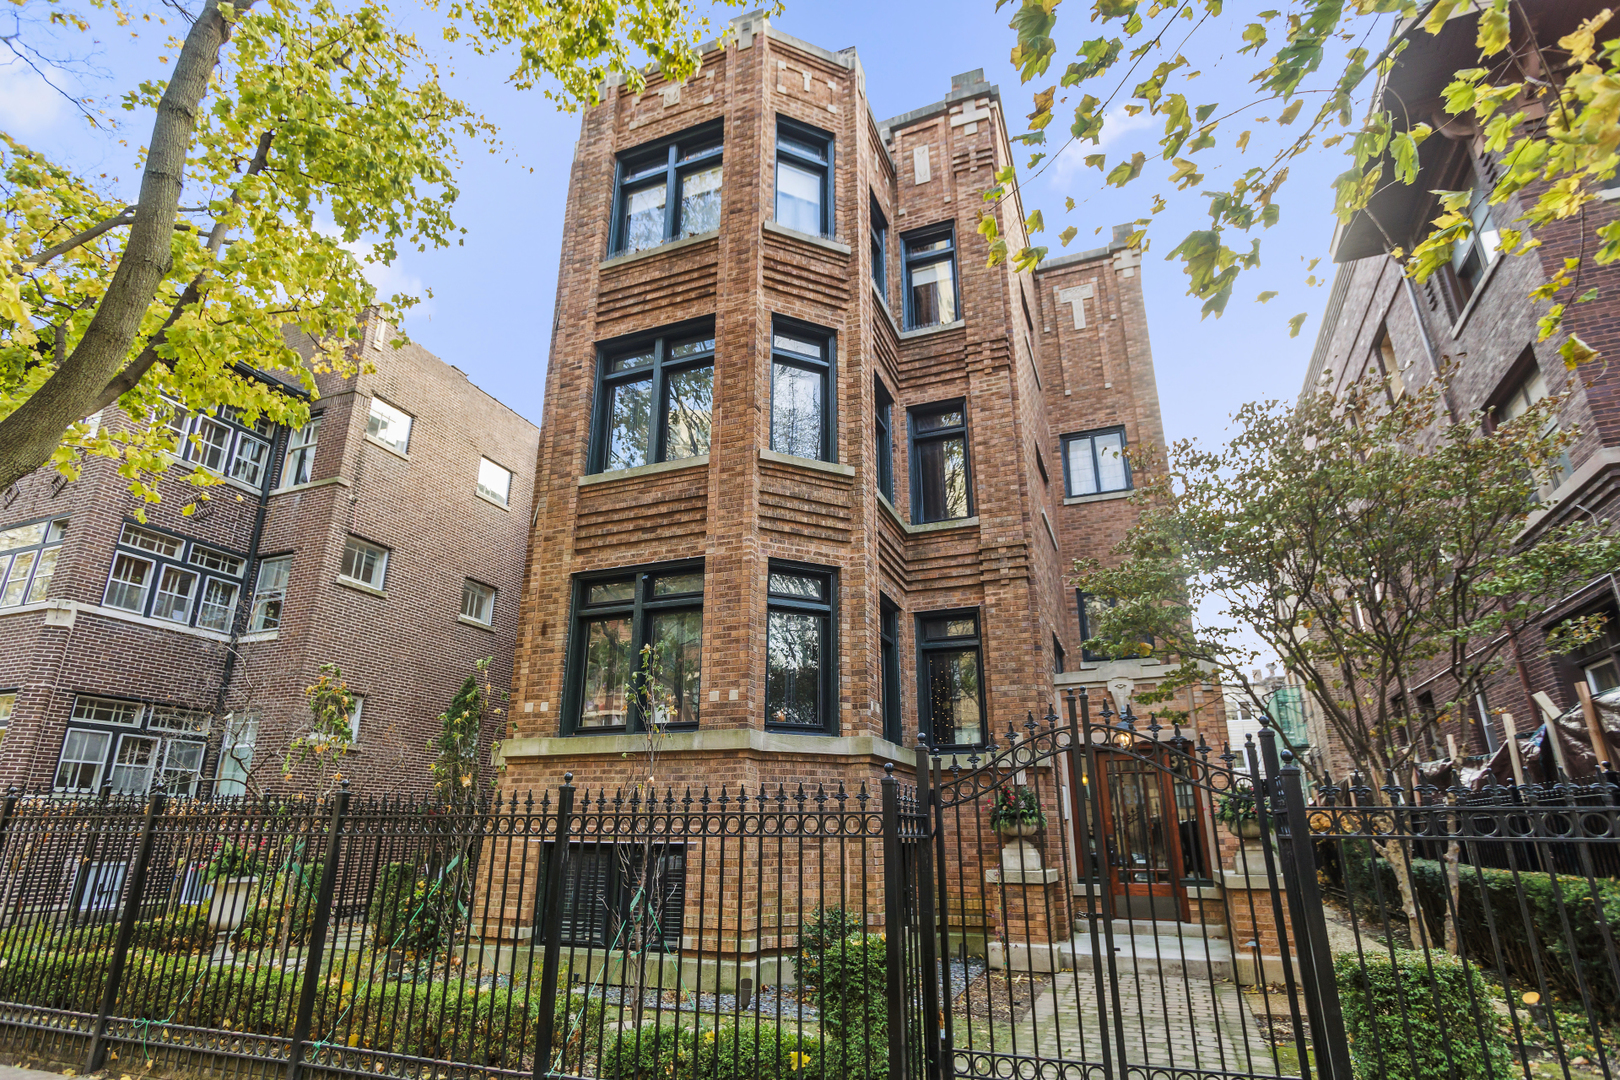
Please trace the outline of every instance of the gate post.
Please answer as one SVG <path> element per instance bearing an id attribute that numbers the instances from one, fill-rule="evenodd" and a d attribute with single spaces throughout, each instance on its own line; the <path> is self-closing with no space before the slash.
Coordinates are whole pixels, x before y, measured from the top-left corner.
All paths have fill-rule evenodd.
<path id="1" fill-rule="evenodd" d="M 909 1076 L 906 1066 L 906 1048 L 903 936 L 906 922 L 897 783 L 893 776 L 894 764 L 889 762 L 884 765 L 885 774 L 881 782 L 885 905 L 886 989 L 888 1024 L 888 1072 L 891 1077 Z M 933 972 L 925 972 L 925 978 L 932 979 Z"/>
<path id="2" fill-rule="evenodd" d="M 937 923 L 932 831 L 934 796 L 932 784 L 930 751 L 919 730 L 916 749 L 916 784 L 919 833 L 914 842 L 916 857 L 915 871 L 921 960 L 923 974 L 922 995 L 924 1074 L 931 1080 L 945 1076 L 942 1054 L 942 1012 L 940 998 L 940 983 L 948 983 L 941 965 L 936 935 Z"/>
<path id="3" fill-rule="evenodd" d="M 126 882 L 128 890 L 110 962 L 100 1010 L 93 1026 L 86 1063 L 86 1073 L 96 1072 L 102 1067 L 106 1052 L 106 1030 L 109 1017 L 116 1005 L 141 902 L 153 845 L 155 820 L 162 813 L 166 797 L 160 789 L 151 793 L 145 812 L 135 858 Z"/>
<path id="4" fill-rule="evenodd" d="M 306 951 L 299 1003 L 289 1049 L 287 1080 L 299 1080 L 303 1067 L 304 1043 L 309 1039 L 334 898 L 342 831 L 350 799 L 348 780 L 344 780 L 334 800 L 329 822 L 326 848 L 323 856 L 322 875 L 318 887 L 309 942 Z"/>
<path id="5" fill-rule="evenodd" d="M 1313 1010 L 1312 1023 L 1318 1073 L 1325 1080 L 1351 1080 L 1352 1072 L 1346 1033 L 1327 938 L 1322 900 L 1315 873 L 1315 853 L 1299 770 L 1289 752 L 1279 774 L 1289 834 L 1284 860 L 1284 872 L 1290 897 L 1296 896 L 1304 925 L 1296 924 L 1303 971 L 1308 986 L 1307 1005 Z"/>
<path id="6" fill-rule="evenodd" d="M 536 1080 L 542 1080 L 550 1071 L 550 1058 L 555 1030 L 555 1010 L 560 962 L 560 935 L 562 884 L 574 797 L 571 772 L 564 774 L 564 782 L 558 793 L 556 839 L 547 857 L 541 913 L 541 931 L 544 943 L 539 1016 L 537 1020 L 533 1073 Z"/>

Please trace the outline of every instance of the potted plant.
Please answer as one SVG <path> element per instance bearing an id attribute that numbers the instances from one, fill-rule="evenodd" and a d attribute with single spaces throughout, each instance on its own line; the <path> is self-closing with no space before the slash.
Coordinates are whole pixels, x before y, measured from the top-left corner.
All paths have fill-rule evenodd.
<path id="1" fill-rule="evenodd" d="M 1033 791 L 1022 787 L 1004 789 L 998 794 L 990 815 L 991 828 L 1001 837 L 1025 837 L 1033 835 L 1046 824 L 1046 818 Z"/>
<path id="2" fill-rule="evenodd" d="M 221 842 L 204 870 L 204 875 L 214 883 L 208 911 L 208 926 L 216 932 L 232 931 L 240 926 L 246 913 L 252 888 L 258 881 L 262 868 L 258 853 L 233 842 Z"/>
<path id="3" fill-rule="evenodd" d="M 1215 816 L 1217 820 L 1223 822 L 1234 836 L 1247 839 L 1255 839 L 1261 835 L 1261 826 L 1254 791 L 1246 789 L 1236 789 L 1220 797 Z"/>

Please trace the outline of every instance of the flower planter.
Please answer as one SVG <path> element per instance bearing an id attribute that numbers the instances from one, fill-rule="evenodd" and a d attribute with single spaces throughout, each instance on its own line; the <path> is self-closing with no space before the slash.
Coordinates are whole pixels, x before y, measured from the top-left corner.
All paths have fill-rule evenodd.
<path id="1" fill-rule="evenodd" d="M 1040 827 L 1036 822 L 1023 822 L 1021 823 L 1004 823 L 993 826 L 994 832 L 1004 839 L 1028 837 L 1036 834 Z"/>
<path id="2" fill-rule="evenodd" d="M 1229 830 L 1236 836 L 1243 839 L 1258 839 L 1261 835 L 1260 820 L 1256 817 L 1243 820 L 1236 825 L 1228 825 Z"/>
<path id="3" fill-rule="evenodd" d="M 208 912 L 208 927 L 216 932 L 227 932 L 237 929 L 243 921 L 247 912 L 252 889 L 259 879 L 250 877 L 223 878 L 215 880 Z"/>

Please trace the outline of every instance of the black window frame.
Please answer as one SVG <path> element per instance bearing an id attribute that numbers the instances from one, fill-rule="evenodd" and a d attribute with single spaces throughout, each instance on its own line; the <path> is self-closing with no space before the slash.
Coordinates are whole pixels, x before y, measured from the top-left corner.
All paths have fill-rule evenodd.
<path id="1" fill-rule="evenodd" d="M 1058 636 L 1054 633 L 1052 637 L 1053 661 L 1053 674 L 1065 674 L 1065 667 L 1066 653 Z"/>
<path id="2" fill-rule="evenodd" d="M 893 461 L 893 418 L 894 400 L 880 379 L 874 376 L 874 423 L 876 479 L 879 492 L 893 505 L 895 500 Z"/>
<path id="3" fill-rule="evenodd" d="M 899 745 L 905 746 L 901 695 L 900 646 L 900 607 L 886 595 L 880 593 L 880 678 L 881 712 L 884 738 Z"/>
<path id="4" fill-rule="evenodd" d="M 217 635 L 230 635 L 241 618 L 244 597 L 247 593 L 249 559 L 247 553 L 217 543 L 201 541 L 148 523 L 143 525 L 130 517 L 120 521 L 99 603 L 106 607 L 140 617 L 164 628 L 185 628 Z M 153 576 L 139 611 L 107 602 L 119 556 L 151 563 Z M 178 620 L 154 614 L 164 573 L 168 568 L 194 576 L 194 588 L 185 620 Z M 215 579 L 232 590 L 224 629 L 199 625 L 209 584 Z M 174 554 L 163 553 L 126 541 L 127 530 L 131 529 L 172 541 L 179 546 Z M 199 550 L 236 560 L 239 565 L 235 572 L 215 568 L 196 559 Z"/>
<path id="5" fill-rule="evenodd" d="M 589 472 L 593 474 L 621 470 L 608 468 L 610 391 L 618 386 L 650 379 L 652 407 L 655 411 L 650 427 L 651 444 L 644 466 L 672 461 L 695 461 L 698 456 L 668 459 L 669 377 L 704 367 L 715 368 L 718 352 L 714 336 L 714 320 L 710 317 L 683 322 L 648 332 L 604 341 L 597 345 L 596 384 L 593 404 Z M 610 368 L 615 359 L 650 346 L 654 349 L 652 363 L 613 373 Z M 708 338 L 710 348 L 698 354 L 672 359 L 669 355 L 672 345 Z M 711 390 L 710 413 L 712 450 L 713 394 Z"/>
<path id="6" fill-rule="evenodd" d="M 771 327 L 769 384 L 771 397 L 767 442 L 773 452 L 787 454 L 785 450 L 778 450 L 775 438 L 776 403 L 775 398 L 775 368 L 778 363 L 818 373 L 822 379 L 821 394 L 822 406 L 819 455 L 811 460 L 836 462 L 836 334 L 832 330 L 780 315 L 773 315 Z M 819 360 L 794 351 L 777 349 L 775 337 L 779 334 L 818 342 L 822 348 L 822 356 Z"/>
<path id="7" fill-rule="evenodd" d="M 889 304 L 887 289 L 887 274 L 886 270 L 887 244 L 889 228 L 887 220 L 874 194 L 870 200 L 871 222 L 869 244 L 872 263 L 871 278 L 873 286 L 887 308 Z"/>
<path id="8" fill-rule="evenodd" d="M 1080 589 L 1074 589 L 1077 605 L 1077 623 L 1080 635 L 1082 663 L 1102 663 L 1111 662 L 1117 658 L 1087 648 L 1085 643 L 1095 636 L 1090 627 L 1090 618 L 1087 612 L 1086 599 L 1089 594 Z M 1147 649 L 1136 658 L 1151 656 L 1154 645 L 1152 638 L 1144 638 L 1141 642 Z M 1108 607 L 1116 607 L 1118 602 L 1111 600 L 1106 603 Z"/>
<path id="9" fill-rule="evenodd" d="M 988 745 L 992 726 L 987 707 L 988 696 L 985 675 L 982 611 L 977 606 L 916 613 L 913 620 L 916 644 L 919 728 L 933 750 L 969 750 L 982 749 Z M 971 647 L 976 657 L 981 726 L 980 741 L 973 743 L 941 743 L 936 734 L 929 683 L 928 658 L 933 653 L 961 651 Z M 934 620 L 951 620 L 971 617 L 974 622 L 974 634 L 970 637 L 951 637 L 928 639 L 924 623 Z"/>
<path id="10" fill-rule="evenodd" d="M 909 445 L 908 462 L 910 472 L 911 520 L 916 525 L 947 521 L 963 521 L 973 517 L 976 509 L 974 495 L 971 445 L 965 397 L 910 408 L 907 412 Z M 965 512 L 959 516 L 931 518 L 925 516 L 922 483 L 921 452 L 923 443 L 940 442 L 959 437 L 963 447 L 963 462 L 966 503 Z M 961 424 L 922 432 L 918 431 L 918 418 L 954 411 L 962 414 Z"/>
<path id="11" fill-rule="evenodd" d="M 630 656 L 633 673 L 643 647 L 650 643 L 648 613 L 703 611 L 708 585 L 704 559 L 698 558 L 577 574 L 572 580 L 562 733 L 565 737 L 632 734 L 648 731 L 640 696 L 632 691 L 627 703 L 626 724 L 581 727 L 586 671 L 586 637 L 582 627 L 598 617 L 629 613 L 631 620 Z M 703 590 L 657 598 L 650 593 L 654 579 L 696 572 L 704 575 Z M 634 580 L 633 596 L 629 600 L 589 603 L 590 587 L 626 579 Z M 701 726 L 702 680 L 701 650 L 696 721 L 669 721 L 660 730 L 695 730 Z"/>
<path id="12" fill-rule="evenodd" d="M 767 674 L 763 705 L 766 730 L 804 734 L 837 736 L 839 728 L 837 664 L 837 594 L 838 578 L 836 569 L 813 564 L 774 559 L 767 562 L 766 593 Z M 769 635 L 770 614 L 777 611 L 818 615 L 823 618 L 823 635 L 820 644 L 820 723 L 812 725 L 784 723 L 773 720 L 770 714 Z M 774 592 L 770 588 L 771 575 L 778 574 L 819 578 L 823 585 L 823 598 L 813 599 Z"/>
<path id="13" fill-rule="evenodd" d="M 834 234 L 834 213 L 835 137 L 833 133 L 778 114 L 775 144 L 776 155 L 773 174 L 772 218 L 784 228 L 794 228 L 781 222 L 777 210 L 781 191 L 780 169 L 784 156 L 793 165 L 801 169 L 819 174 L 820 213 L 819 230 L 815 235 L 830 239 Z M 810 157 L 790 142 L 784 145 L 784 132 L 792 140 L 802 143 L 819 145 L 824 148 L 821 158 Z"/>
<path id="14" fill-rule="evenodd" d="M 954 221 L 946 221 L 907 232 L 900 237 L 900 255 L 902 266 L 903 312 L 903 328 L 907 331 L 951 324 L 962 320 L 960 270 L 957 258 Z M 917 323 L 912 296 L 912 276 L 916 269 L 948 260 L 952 266 L 953 307 L 956 318 L 926 323 Z M 934 241 L 943 238 L 949 242 L 946 248 L 912 255 L 909 248 L 913 243 Z"/>
<path id="15" fill-rule="evenodd" d="M 723 163 L 724 139 L 724 121 L 713 121 L 632 149 L 617 156 L 615 166 L 609 250 L 610 257 L 628 253 L 628 212 L 627 187 L 633 192 L 656 186 L 655 179 L 661 170 L 664 177 L 666 203 L 662 244 L 636 250 L 654 250 L 679 238 L 680 184 L 685 175 Z M 682 160 L 682 145 L 698 147 L 690 159 Z"/>
<path id="16" fill-rule="evenodd" d="M 1060 458 L 1062 466 L 1065 497 L 1080 498 L 1134 490 L 1134 477 L 1127 451 L 1129 444 L 1124 424 L 1064 434 L 1060 440 Z M 1096 447 L 1096 438 L 1117 433 L 1120 437 L 1121 459 L 1124 471 L 1124 483 L 1122 487 L 1104 489 L 1101 484 Z M 1077 494 L 1071 473 L 1069 443 L 1082 439 L 1091 440 L 1092 479 L 1096 485 L 1095 491 Z"/>
<path id="17" fill-rule="evenodd" d="M 645 946 L 652 952 L 674 952 L 680 949 L 684 928 L 688 846 L 677 840 L 622 845 L 609 842 L 571 841 L 567 847 L 560 900 L 559 944 L 566 947 L 607 948 L 615 929 L 629 919 L 630 907 L 643 880 L 642 866 L 649 849 L 655 858 L 675 864 L 662 872 L 672 875 L 666 880 L 673 888 L 661 888 L 656 917 L 659 933 L 650 936 Z M 544 895 L 545 875 L 555 841 L 544 843 L 545 854 L 540 860 L 535 895 Z M 534 941 L 547 944 L 541 905 L 535 905 Z M 628 858 L 621 860 L 621 847 Z"/>

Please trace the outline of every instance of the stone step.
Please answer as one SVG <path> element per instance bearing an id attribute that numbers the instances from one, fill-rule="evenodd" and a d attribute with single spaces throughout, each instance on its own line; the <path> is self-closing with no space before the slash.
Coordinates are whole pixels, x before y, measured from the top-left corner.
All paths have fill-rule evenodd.
<path id="1" fill-rule="evenodd" d="M 1113 924 L 1113 957 L 1117 972 L 1169 979 L 1232 981 L 1235 973 L 1233 949 L 1224 936 L 1151 932 L 1162 926 L 1188 928 L 1195 924 L 1160 924 L 1139 920 L 1116 920 Z M 989 943 L 989 966 L 995 970 L 1005 966 L 1024 971 L 1092 970 L 1094 959 L 1091 934 L 1087 929 L 1066 942 L 1033 945 L 1014 943 L 1005 950 L 999 942 Z M 1109 943 L 1099 926 L 1098 947 L 1106 949 Z"/>
<path id="2" fill-rule="evenodd" d="M 1227 928 L 1224 924 L 1182 922 L 1162 920 L 1128 919 L 1115 919 L 1112 924 L 1115 934 L 1141 934 L 1173 938 L 1179 937 L 1203 939 L 1227 937 Z M 1089 928 L 1084 915 L 1075 917 L 1075 934 L 1089 934 Z"/>

